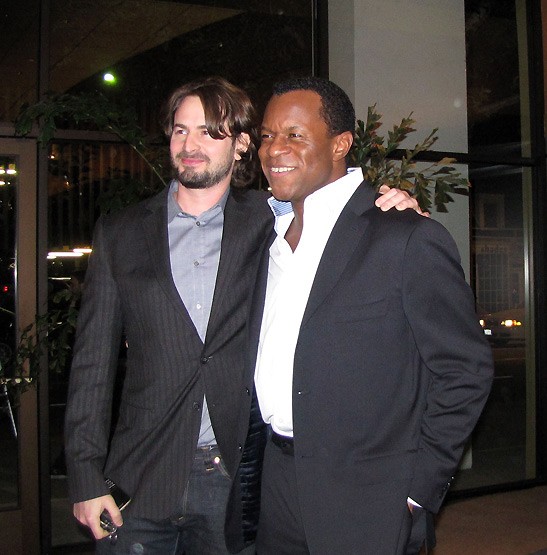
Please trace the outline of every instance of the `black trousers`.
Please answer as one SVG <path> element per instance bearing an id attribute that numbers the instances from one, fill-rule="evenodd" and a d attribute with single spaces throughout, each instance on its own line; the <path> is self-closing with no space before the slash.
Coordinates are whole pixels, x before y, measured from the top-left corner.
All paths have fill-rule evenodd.
<path id="1" fill-rule="evenodd" d="M 269 439 L 265 449 L 261 499 L 261 508 L 256 545 L 256 555 L 310 555 L 298 499 L 295 463 L 294 457 L 284 452 Z M 433 516 L 429 511 L 415 507 L 412 516 L 412 531 L 406 547 L 406 555 L 427 554 L 435 545 L 435 538 Z"/>
<path id="2" fill-rule="evenodd" d="M 256 555 L 309 555 L 304 529 L 297 496 L 297 489 L 294 457 L 288 454 L 284 454 L 281 449 L 269 440 L 265 448 L 262 487 L 261 492 L 261 507 L 256 544 Z"/>

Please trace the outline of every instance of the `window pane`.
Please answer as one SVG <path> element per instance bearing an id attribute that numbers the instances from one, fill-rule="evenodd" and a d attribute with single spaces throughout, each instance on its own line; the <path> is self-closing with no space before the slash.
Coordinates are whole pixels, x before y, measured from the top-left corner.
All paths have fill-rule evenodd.
<path id="1" fill-rule="evenodd" d="M 53 0 L 51 22 L 50 89 L 61 92 L 100 92 L 119 103 L 135 106 L 142 126 L 152 133 L 161 134 L 158 124 L 159 110 L 172 90 L 184 83 L 197 77 L 219 75 L 246 89 L 260 109 L 269 97 L 271 83 L 289 74 L 310 74 L 312 70 L 312 3 L 308 0 L 252 2 L 222 0 L 201 2 L 143 0 L 138 2 L 123 0 L 113 8 L 109 0 L 100 0 L 83 4 L 79 1 Z M 103 80 L 106 73 L 113 75 L 110 81 Z"/>
<path id="2" fill-rule="evenodd" d="M 15 285 L 15 253 L 16 211 L 18 171 L 17 157 L 0 155 L 0 217 L 2 233 L 0 235 L 0 394 L 0 473 L 0 510 L 17 507 L 19 495 L 18 486 L 18 456 L 17 427 L 17 412 L 14 406 L 14 391 L 9 384 L 9 378 L 13 376 L 11 365 L 16 344 Z"/>
<path id="3" fill-rule="evenodd" d="M 466 30 L 468 101 L 469 153 L 479 153 L 502 154 L 509 156 L 528 155 L 529 139 L 529 126 L 527 105 L 529 84 L 527 74 L 528 55 L 526 37 L 525 0 L 465 0 L 466 18 Z"/>
<path id="4" fill-rule="evenodd" d="M 0 6 L 0 69 L 3 84 L 0 88 L 0 121 L 11 122 L 15 119 L 21 105 L 25 102 L 33 103 L 36 99 L 38 64 L 38 42 L 39 0 L 4 0 Z"/>
<path id="5" fill-rule="evenodd" d="M 535 477 L 535 432 L 534 344 L 532 313 L 529 302 L 530 294 L 526 284 L 528 258 L 527 254 L 526 229 L 530 224 L 525 217 L 530 176 L 528 170 L 506 166 L 470 167 L 472 206 L 472 254 L 474 261 L 474 283 L 478 314 L 486 336 L 492 346 L 495 365 L 495 376 L 491 394 L 472 439 L 472 459 L 464 470 L 459 471 L 455 484 L 455 490 L 515 482 Z"/>

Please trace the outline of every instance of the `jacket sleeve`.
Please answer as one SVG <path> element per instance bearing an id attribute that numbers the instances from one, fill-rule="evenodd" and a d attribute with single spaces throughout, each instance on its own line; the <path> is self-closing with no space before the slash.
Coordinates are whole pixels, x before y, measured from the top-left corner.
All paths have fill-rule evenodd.
<path id="1" fill-rule="evenodd" d="M 105 220 L 101 217 L 96 223 L 93 242 L 93 248 L 85 280 L 85 287 L 78 319 L 73 360 L 70 376 L 65 427 L 65 438 L 69 491 L 71 502 L 77 502 L 108 494 L 104 481 L 103 468 L 106 460 L 112 408 L 112 400 L 120 346 L 122 327 L 121 306 L 117 285 L 113 276 L 105 230 Z"/>
<path id="2" fill-rule="evenodd" d="M 465 280 L 456 245 L 447 231 L 437 222 L 429 220 L 420 222 L 410 237 L 405 252 L 403 286 L 404 309 L 423 363 L 431 378 L 426 401 L 426 408 L 421 427 L 421 437 L 416 467 L 409 496 L 428 510 L 438 512 L 449 487 L 467 441 L 480 415 L 490 390 L 493 374 L 493 365 L 491 349 L 478 322 L 472 291 Z"/>

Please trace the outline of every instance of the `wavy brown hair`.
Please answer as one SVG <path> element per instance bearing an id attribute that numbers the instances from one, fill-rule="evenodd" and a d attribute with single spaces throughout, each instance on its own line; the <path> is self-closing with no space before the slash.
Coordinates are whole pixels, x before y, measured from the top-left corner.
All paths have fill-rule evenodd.
<path id="1" fill-rule="evenodd" d="M 196 96 L 200 98 L 204 111 L 207 130 L 211 137 L 219 140 L 230 136 L 234 142 L 244 133 L 248 134 L 251 140 L 246 152 L 238 151 L 241 157 L 234 165 L 231 184 L 236 187 L 243 187 L 249 185 L 256 177 L 258 168 L 257 163 L 257 147 L 258 141 L 256 113 L 246 92 L 220 77 L 210 77 L 190 82 L 176 89 L 171 95 L 164 108 L 163 129 L 169 139 L 173 131 L 174 118 L 175 114 L 183 100 L 189 96 Z"/>

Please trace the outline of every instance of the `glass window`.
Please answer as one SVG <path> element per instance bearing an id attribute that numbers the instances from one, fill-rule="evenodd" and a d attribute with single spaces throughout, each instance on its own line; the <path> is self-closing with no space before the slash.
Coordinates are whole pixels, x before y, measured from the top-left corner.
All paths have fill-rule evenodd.
<path id="1" fill-rule="evenodd" d="M 51 22 L 50 90 L 73 93 L 98 92 L 118 103 L 135 107 L 141 124 L 148 132 L 160 134 L 158 111 L 172 90 L 194 78 L 211 75 L 221 75 L 247 91 L 260 110 L 269 98 L 271 83 L 290 74 L 310 74 L 312 70 L 312 2 L 308 0 L 253 2 L 218 0 L 199 2 L 142 0 L 138 2 L 125 0 L 113 6 L 106 0 L 84 3 L 78 1 L 52 0 Z"/>
<path id="2" fill-rule="evenodd" d="M 40 0 L 27 0 L 23 3 L 19 0 L 4 0 L 0 6 L 0 72 L 2 83 L 0 90 L 0 122 L 13 122 L 22 104 L 26 102 L 33 103 L 36 99 L 38 64 L 39 13 Z"/>
<path id="3" fill-rule="evenodd" d="M 522 157 L 531 157 L 533 136 L 530 97 L 527 7 L 526 0 L 465 0 L 467 59 L 469 154 L 483 163 L 469 165 L 471 212 L 472 283 L 476 296 L 478 317 L 492 349 L 495 366 L 495 375 L 491 393 L 454 484 L 455 491 L 521 482 L 536 478 L 536 390 L 534 300 L 532 259 L 533 245 L 531 241 L 533 225 L 531 214 L 533 183 L 533 159 L 529 158 L 530 167 L 522 167 Z"/>
<path id="4" fill-rule="evenodd" d="M 19 499 L 18 476 L 18 446 L 17 437 L 18 433 L 15 389 L 11 387 L 12 369 L 11 365 L 16 344 L 15 271 L 16 241 L 16 213 L 18 170 L 17 157 L 0 154 L 0 305 L 0 445 L 0 481 L 1 493 L 0 510 L 17 507 Z"/>
<path id="5" fill-rule="evenodd" d="M 521 481 L 535 477 L 535 439 L 530 440 L 530 429 L 535 430 L 534 344 L 533 321 L 526 278 L 530 271 L 526 230 L 530 223 L 525 215 L 530 179 L 530 170 L 508 166 L 470 166 L 472 217 L 472 255 L 474 270 L 473 284 L 476 296 L 478 315 L 485 334 L 492 347 L 495 366 L 494 383 L 488 402 L 472 438 L 471 448 L 468 452 L 469 459 L 457 476 L 454 489 L 466 489 Z"/>
<path id="6" fill-rule="evenodd" d="M 526 128 L 527 110 L 525 102 L 528 97 L 526 30 L 526 22 L 524 14 L 526 4 L 524 0 L 501 0 L 494 2 L 487 0 L 465 0 L 466 28 L 468 111 L 469 152 L 475 154 L 502 154 L 506 156 L 521 156 L 529 140 Z"/>

